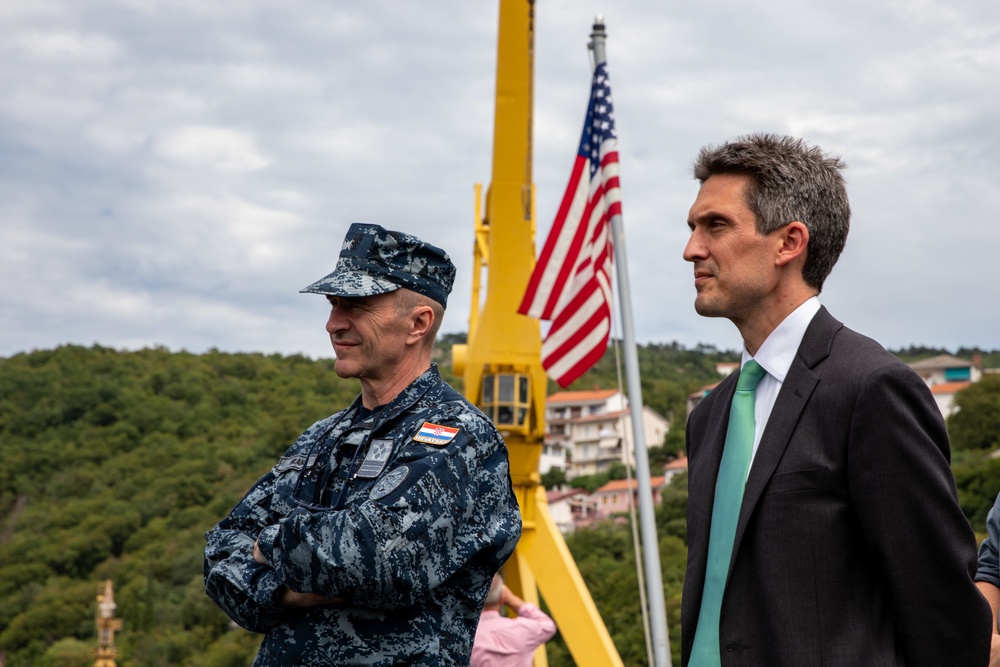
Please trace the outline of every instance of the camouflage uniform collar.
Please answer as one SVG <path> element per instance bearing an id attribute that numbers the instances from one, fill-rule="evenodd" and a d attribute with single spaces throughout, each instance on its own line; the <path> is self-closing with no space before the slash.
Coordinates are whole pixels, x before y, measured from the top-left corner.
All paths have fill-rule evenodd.
<path id="1" fill-rule="evenodd" d="M 439 393 L 443 382 L 436 362 L 431 362 L 431 366 L 373 416 L 376 424 L 382 424 L 390 422 L 409 409 L 426 394 L 436 387 Z M 361 404 L 361 398 L 359 394 L 348 409 L 350 417 L 349 421 L 355 420 L 360 412 Z"/>

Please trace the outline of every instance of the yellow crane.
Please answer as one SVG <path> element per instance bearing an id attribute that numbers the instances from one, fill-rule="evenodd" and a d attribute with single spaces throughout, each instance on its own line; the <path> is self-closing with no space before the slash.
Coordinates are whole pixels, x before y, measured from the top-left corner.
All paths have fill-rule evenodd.
<path id="1" fill-rule="evenodd" d="M 475 185 L 475 231 L 472 300 L 467 345 L 453 346 L 454 373 L 463 377 L 465 395 L 492 418 L 508 445 L 512 479 L 523 517 L 523 535 L 504 573 L 509 587 L 522 598 L 537 604 L 540 591 L 576 663 L 597 667 L 623 664 L 564 541 L 549 512 L 538 470 L 545 430 L 546 375 L 540 361 L 541 341 L 539 321 L 516 313 L 535 263 L 535 195 L 532 177 L 534 0 L 500 0 L 492 171 L 492 179 L 483 205 L 481 185 Z M 534 658 L 535 667 L 548 666 L 544 647 L 538 648 Z M 487 274 L 485 297 L 480 304 L 483 271 Z"/>

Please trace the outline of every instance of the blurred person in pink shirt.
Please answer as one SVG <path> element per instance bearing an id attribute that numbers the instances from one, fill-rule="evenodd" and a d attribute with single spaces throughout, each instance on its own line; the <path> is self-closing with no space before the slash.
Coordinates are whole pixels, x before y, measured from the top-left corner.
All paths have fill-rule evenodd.
<path id="1" fill-rule="evenodd" d="M 471 657 L 471 667 L 531 667 L 534 650 L 550 639 L 556 633 L 556 626 L 552 619 L 532 603 L 526 602 L 510 591 L 500 575 L 495 574 L 477 629 Z M 504 604 L 518 614 L 515 619 L 500 614 L 500 609 Z"/>

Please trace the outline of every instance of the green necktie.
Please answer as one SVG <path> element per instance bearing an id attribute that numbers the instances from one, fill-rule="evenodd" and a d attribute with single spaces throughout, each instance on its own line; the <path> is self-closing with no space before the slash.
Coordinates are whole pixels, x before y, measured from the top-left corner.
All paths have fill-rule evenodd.
<path id="1" fill-rule="evenodd" d="M 751 359 L 742 368 L 732 402 L 725 446 L 720 465 L 712 514 L 706 573 L 699 617 L 689 667 L 715 667 L 721 665 L 719 628 L 721 607 L 747 475 L 753 447 L 755 428 L 754 410 L 755 388 L 766 372 L 757 362 Z"/>

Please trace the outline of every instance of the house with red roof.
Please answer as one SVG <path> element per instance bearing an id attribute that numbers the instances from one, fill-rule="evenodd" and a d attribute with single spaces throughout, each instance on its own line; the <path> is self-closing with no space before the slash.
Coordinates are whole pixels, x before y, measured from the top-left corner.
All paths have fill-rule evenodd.
<path id="1" fill-rule="evenodd" d="M 613 480 L 602 486 L 589 496 L 589 500 L 593 503 L 600 518 L 607 518 L 615 514 L 625 513 L 629 511 L 629 497 L 634 505 L 638 510 L 638 486 L 636 478 L 626 480 Z M 650 477 L 653 504 L 657 506 L 660 502 L 662 491 L 668 483 L 665 476 Z"/>
<path id="2" fill-rule="evenodd" d="M 957 393 L 982 378 L 982 358 L 978 354 L 970 361 L 946 354 L 936 356 L 910 363 L 910 367 L 917 372 L 929 387 L 936 403 L 945 419 L 955 412 L 954 398 Z"/>
<path id="3" fill-rule="evenodd" d="M 597 508 L 586 489 L 574 489 L 546 491 L 546 496 L 549 512 L 561 533 L 567 534 L 579 527 L 588 525 L 598 518 Z"/>

